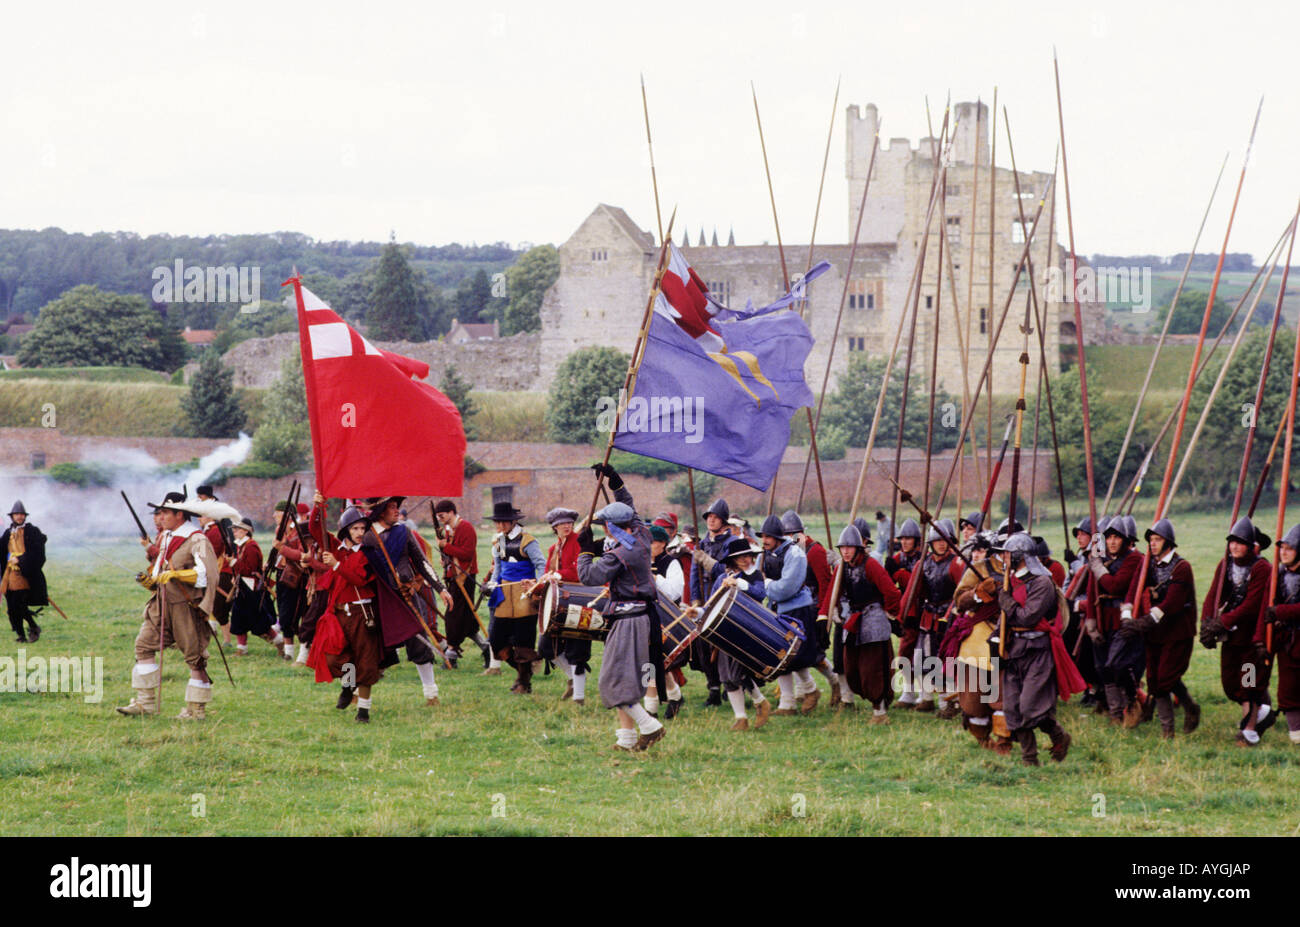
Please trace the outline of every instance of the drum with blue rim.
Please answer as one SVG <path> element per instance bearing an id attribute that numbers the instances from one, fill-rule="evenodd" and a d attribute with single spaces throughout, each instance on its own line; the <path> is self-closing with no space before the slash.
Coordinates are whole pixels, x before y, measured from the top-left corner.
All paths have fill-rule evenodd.
<path id="1" fill-rule="evenodd" d="M 761 684 L 785 672 L 805 642 L 805 634 L 800 625 L 767 609 L 759 602 L 734 587 L 722 587 L 705 603 L 698 636 L 736 660 L 753 674 Z"/>

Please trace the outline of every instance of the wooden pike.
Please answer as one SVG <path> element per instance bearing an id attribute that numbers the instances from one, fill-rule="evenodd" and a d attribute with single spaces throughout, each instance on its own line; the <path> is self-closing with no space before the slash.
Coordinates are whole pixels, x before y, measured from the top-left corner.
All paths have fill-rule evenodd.
<path id="1" fill-rule="evenodd" d="M 1284 536 L 1286 511 L 1290 477 L 1297 405 L 1297 388 L 1300 383 L 1300 330 L 1297 335 L 1290 380 L 1290 391 L 1286 413 L 1283 417 L 1286 425 L 1286 439 L 1281 472 L 1275 534 L 1278 540 L 1275 544 L 1274 567 L 1270 574 L 1270 583 L 1266 603 L 1270 607 L 1276 599 L 1276 588 L 1281 567 L 1280 540 Z M 1273 623 L 1269 622 L 1266 628 L 1266 649 L 1271 653 L 1273 649 L 1274 639 Z M 1279 305 L 1286 291 L 1287 274 L 1291 263 L 1289 251 L 1287 263 L 1279 293 Z M 1295 237 L 1293 229 L 1292 245 Z"/>
<path id="2" fill-rule="evenodd" d="M 1226 358 L 1221 366 L 1191 435 L 1179 467 L 1169 491 L 1167 506 L 1171 506 L 1191 459 L 1200 436 L 1240 345 L 1250 327 L 1249 323 L 1272 277 L 1280 256 L 1280 252 L 1274 257 L 1265 279 L 1256 291 L 1250 307 L 1231 344 Z M 1249 461 L 1257 426 L 1257 419 L 1280 317 L 1282 294 L 1280 289 L 1276 310 L 1273 318 L 1254 402 L 1252 420 L 1247 430 L 1243 460 L 1234 498 L 1233 513 L 1234 523 L 1240 510 Z"/>
<path id="3" fill-rule="evenodd" d="M 989 192 L 988 266 L 987 293 L 988 313 L 992 311 L 994 299 L 994 238 L 996 195 L 996 148 L 997 88 L 995 85 L 991 113 L 991 146 Z M 993 414 L 992 365 L 995 340 L 990 337 L 986 367 L 989 372 L 987 404 L 987 434 L 986 472 L 992 470 Z"/>
<path id="4" fill-rule="evenodd" d="M 1165 343 L 1176 305 L 1190 270 L 1194 257 L 1227 163 L 1228 156 L 1226 153 L 1191 249 L 1170 303 L 1169 311 L 1163 325 L 1134 408 L 1128 428 L 1114 467 L 1112 475 L 1102 507 L 1102 511 L 1107 511 L 1135 429 L 1159 356 Z"/>
<path id="5" fill-rule="evenodd" d="M 1196 372 L 1202 352 L 1232 229 L 1258 125 L 1263 102 L 1261 97 L 1251 132 L 1216 269 L 1207 301 L 1187 382 L 1179 407 L 1178 415 L 1154 516 L 1154 521 L 1164 517 L 1177 454 L 1181 441 Z M 1144 552 L 1137 579 L 1134 601 L 1138 603 L 1145 588 L 1150 559 L 1149 552 Z M 1085 439 L 1090 445 L 1090 439 L 1085 432 Z"/>
<path id="6" fill-rule="evenodd" d="M 849 524 L 856 518 L 861 500 L 866 477 L 874 447 L 891 377 L 897 358 L 903 328 L 901 324 L 897 329 L 887 364 L 885 368 L 862 462 L 856 483 L 848 517 Z M 843 570 L 835 569 L 829 600 L 833 609 L 838 600 Z M 927 235 L 933 213 L 937 205 L 938 198 L 932 184 L 931 194 L 924 227 Z M 909 292 L 910 297 L 912 287 L 919 285 L 922 262 L 919 254 L 913 270 Z M 817 620 L 825 620 L 827 616 L 819 615 Z"/>
<path id="7" fill-rule="evenodd" d="M 976 141 L 972 173 L 971 194 L 971 212 L 968 236 L 969 244 L 966 266 L 965 333 L 965 343 L 958 346 L 962 353 L 964 400 L 963 418 L 974 413 L 970 408 L 970 395 L 968 370 L 970 363 L 969 350 L 972 334 L 974 268 L 980 157 L 981 147 L 979 143 L 982 120 L 982 102 L 977 95 L 976 108 L 976 125 L 974 134 Z M 957 510 L 960 516 L 964 503 L 964 463 L 958 469 L 958 491 Z M 972 443 L 972 454 L 976 468 L 975 483 L 979 485 L 978 455 Z M 965 453 L 965 443 L 955 450 L 960 455 Z M 956 292 L 952 295 L 956 306 Z M 960 320 L 958 320 L 958 329 L 960 334 Z"/>

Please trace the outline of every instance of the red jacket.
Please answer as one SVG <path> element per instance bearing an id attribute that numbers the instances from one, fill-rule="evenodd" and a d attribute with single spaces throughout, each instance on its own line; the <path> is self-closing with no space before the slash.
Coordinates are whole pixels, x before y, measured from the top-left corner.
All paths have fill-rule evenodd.
<path id="1" fill-rule="evenodd" d="M 549 548 L 547 556 L 548 570 L 559 572 L 563 582 L 579 583 L 577 571 L 577 562 L 580 550 L 576 532 L 572 532 L 566 539 L 557 559 L 556 552 L 559 545 L 558 541 Z"/>
<path id="2" fill-rule="evenodd" d="M 1097 619 L 1099 630 L 1104 634 L 1118 629 L 1121 624 L 1121 603 L 1130 593 L 1130 589 L 1142 562 L 1142 556 L 1135 551 L 1130 549 L 1118 558 L 1118 565 L 1105 576 L 1096 580 L 1097 598 L 1104 601 L 1097 603 L 1090 602 L 1088 606 L 1091 614 Z M 1100 615 L 1096 609 L 1100 603 Z"/>
<path id="3" fill-rule="evenodd" d="M 232 565 L 232 571 L 236 577 L 261 575 L 263 562 L 261 551 L 255 540 L 250 536 L 246 542 L 238 547 L 238 553 Z"/>
<path id="4" fill-rule="evenodd" d="M 373 581 L 374 577 L 364 552 L 360 550 L 352 551 L 341 549 L 337 553 L 338 561 L 336 566 L 330 571 L 334 577 L 329 586 L 330 590 L 328 604 L 328 609 L 333 610 L 337 605 L 374 598 Z"/>
<path id="5" fill-rule="evenodd" d="M 865 574 L 867 579 L 873 583 L 881 593 L 884 609 L 888 614 L 896 615 L 901 606 L 901 595 L 898 588 L 884 568 L 876 559 L 864 553 L 866 560 Z M 830 597 L 835 578 L 842 566 L 838 564 L 822 590 L 818 610 L 818 615 L 830 615 L 831 606 Z M 847 593 L 841 588 L 840 593 L 841 599 Z"/>
<path id="6" fill-rule="evenodd" d="M 475 576 L 478 572 L 477 553 L 477 535 L 473 526 L 466 519 L 460 519 L 450 539 L 440 548 L 443 554 L 454 558 L 457 566 L 465 575 Z"/>

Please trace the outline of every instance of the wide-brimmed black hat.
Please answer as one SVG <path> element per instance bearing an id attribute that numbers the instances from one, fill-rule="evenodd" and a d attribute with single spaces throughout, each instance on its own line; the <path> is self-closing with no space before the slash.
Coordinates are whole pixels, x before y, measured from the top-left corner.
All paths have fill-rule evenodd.
<path id="1" fill-rule="evenodd" d="M 491 521 L 513 522 L 517 522 L 522 519 L 523 513 L 519 510 L 514 508 L 513 504 L 509 502 L 503 501 L 495 503 L 491 517 Z"/>
<path id="2" fill-rule="evenodd" d="M 187 504 L 189 501 L 186 493 L 172 491 L 166 494 L 161 503 L 156 504 L 149 502 L 145 504 L 155 510 L 165 509 L 182 512 L 187 515 L 195 515 L 199 514 L 193 507 Z"/>
<path id="3" fill-rule="evenodd" d="M 737 536 L 730 539 L 727 546 L 724 556 L 724 560 L 729 560 L 735 557 L 746 554 L 756 555 L 761 552 L 761 548 L 754 547 L 746 538 Z"/>

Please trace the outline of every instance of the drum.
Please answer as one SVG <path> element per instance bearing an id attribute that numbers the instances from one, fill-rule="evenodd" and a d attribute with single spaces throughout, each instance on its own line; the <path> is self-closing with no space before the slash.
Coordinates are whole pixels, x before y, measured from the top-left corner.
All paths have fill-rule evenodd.
<path id="1" fill-rule="evenodd" d="M 657 605 L 659 610 L 663 642 L 663 654 L 666 660 L 697 628 L 695 621 L 685 615 L 676 603 L 660 592 L 657 596 Z M 676 665 L 684 665 L 688 657 L 688 651 L 683 650 L 676 661 Z"/>
<path id="2" fill-rule="evenodd" d="M 608 633 L 609 625 L 599 607 L 607 598 L 607 589 L 602 586 L 586 586 L 574 583 L 551 582 L 547 587 L 539 619 L 542 633 L 559 638 L 603 641 Z"/>
<path id="3" fill-rule="evenodd" d="M 799 624 L 773 613 L 747 594 L 740 594 L 736 587 L 723 587 L 704 606 L 699 636 L 730 656 L 751 672 L 760 683 L 765 683 L 784 672 L 805 642 L 805 635 Z"/>

